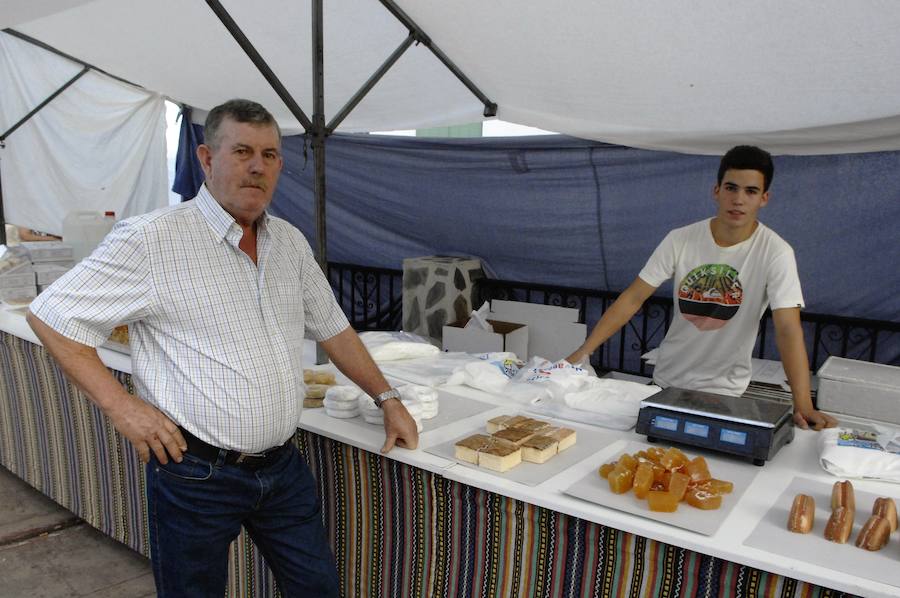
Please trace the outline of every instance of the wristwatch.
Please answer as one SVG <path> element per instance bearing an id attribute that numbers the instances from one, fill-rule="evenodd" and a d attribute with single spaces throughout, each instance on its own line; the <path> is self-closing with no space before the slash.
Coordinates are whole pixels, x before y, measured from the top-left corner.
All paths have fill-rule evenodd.
<path id="1" fill-rule="evenodd" d="M 401 398 L 399 391 L 393 388 L 391 388 L 372 398 L 377 407 L 381 408 L 384 401 L 391 399 L 395 399 L 400 400 Z"/>

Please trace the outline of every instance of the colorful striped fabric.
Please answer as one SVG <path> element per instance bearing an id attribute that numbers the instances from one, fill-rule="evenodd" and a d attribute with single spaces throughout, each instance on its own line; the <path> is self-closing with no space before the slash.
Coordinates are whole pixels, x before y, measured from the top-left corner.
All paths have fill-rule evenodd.
<path id="1" fill-rule="evenodd" d="M 301 430 L 296 438 L 317 479 L 324 519 L 337 559 L 343 596 L 396 598 L 445 597 L 732 597 L 837 597 L 845 594 L 647 539 L 448 480 L 437 475 Z M 96 408 L 64 378 L 42 347 L 0 331 L 0 464 L 97 528 L 143 554 L 148 554 L 143 468 L 130 445 L 118 435 Z M 242 533 L 229 552 L 229 597 L 277 597 L 273 577 L 248 537 Z M 130 376 L 116 372 L 117 378 L 130 388 Z"/>

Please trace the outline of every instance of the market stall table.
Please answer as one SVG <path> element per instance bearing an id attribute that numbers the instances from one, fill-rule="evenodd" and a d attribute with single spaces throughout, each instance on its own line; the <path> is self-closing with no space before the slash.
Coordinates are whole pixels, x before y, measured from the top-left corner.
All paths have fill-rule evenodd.
<path id="1" fill-rule="evenodd" d="M 466 433 L 485 419 L 518 410 L 500 397 L 463 387 L 441 388 L 441 403 L 461 397 L 497 406 L 423 433 L 417 450 L 394 449 L 388 456 L 379 455 L 384 432 L 329 417 L 320 409 L 304 410 L 296 440 L 317 478 L 324 519 L 334 547 L 345 595 L 414 596 L 436 595 L 599 596 L 620 593 L 646 595 L 709 593 L 713 595 L 831 595 L 824 588 L 868 596 L 897 596 L 900 586 L 815 563 L 814 554 L 780 555 L 746 542 L 796 475 L 830 485 L 836 480 L 818 468 L 814 432 L 797 431 L 796 439 L 762 468 L 715 532 L 709 536 L 570 496 L 564 492 L 631 443 L 646 440 L 634 433 L 595 428 L 604 440 L 593 453 L 532 487 L 429 453 L 429 449 Z M 131 446 L 114 432 L 106 419 L 61 374 L 25 323 L 23 314 L 2 310 L 0 314 L 0 434 L 0 463 L 101 530 L 147 555 L 143 470 Z M 273 579 L 249 539 L 243 534 L 229 552 L 231 595 L 272 596 Z M 101 358 L 130 389 L 128 357 L 102 349 Z M 855 481 L 860 492 L 897 497 L 896 485 Z M 896 536 L 881 555 L 900 561 Z"/>

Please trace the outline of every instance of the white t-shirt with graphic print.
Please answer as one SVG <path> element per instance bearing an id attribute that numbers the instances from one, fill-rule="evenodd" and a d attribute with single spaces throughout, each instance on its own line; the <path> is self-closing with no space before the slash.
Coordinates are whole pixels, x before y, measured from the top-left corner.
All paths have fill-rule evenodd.
<path id="1" fill-rule="evenodd" d="M 737 396 L 743 393 L 750 381 L 752 353 L 761 317 L 769 304 L 773 310 L 804 306 L 794 253 L 790 245 L 773 231 L 761 223 L 749 239 L 730 247 L 720 247 L 713 241 L 711 218 L 671 231 L 662 241 L 639 274 L 640 279 L 655 287 L 674 277 L 673 294 L 675 310 L 670 329 L 661 345 L 654 373 L 654 382 L 663 387 L 671 386 Z"/>

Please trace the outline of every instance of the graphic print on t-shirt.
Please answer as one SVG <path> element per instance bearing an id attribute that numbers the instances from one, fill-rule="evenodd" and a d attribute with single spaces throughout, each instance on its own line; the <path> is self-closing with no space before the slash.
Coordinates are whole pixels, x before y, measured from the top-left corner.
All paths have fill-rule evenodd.
<path id="1" fill-rule="evenodd" d="M 716 330 L 724 326 L 737 312 L 742 302 L 743 296 L 739 273 L 732 267 L 726 264 L 705 264 L 690 271 L 681 281 L 678 292 L 679 307 L 683 316 L 701 331 Z"/>

